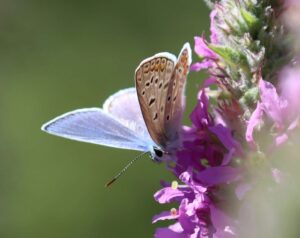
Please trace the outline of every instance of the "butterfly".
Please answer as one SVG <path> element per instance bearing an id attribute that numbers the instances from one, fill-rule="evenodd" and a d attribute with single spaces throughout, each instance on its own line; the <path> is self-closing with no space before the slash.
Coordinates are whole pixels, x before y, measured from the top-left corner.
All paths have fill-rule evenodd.
<path id="1" fill-rule="evenodd" d="M 159 53 L 142 61 L 137 68 L 135 72 L 135 88 L 130 88 L 121 90 L 109 97 L 104 103 L 102 108 L 86 108 L 72 111 L 57 117 L 43 125 L 41 129 L 44 131 L 54 135 L 74 140 L 118 148 L 142 151 L 149 154 L 154 161 L 161 161 L 163 157 L 178 146 L 181 122 L 185 105 L 185 85 L 191 62 L 191 49 L 189 43 L 185 43 L 178 57 L 170 53 L 165 52 Z"/>

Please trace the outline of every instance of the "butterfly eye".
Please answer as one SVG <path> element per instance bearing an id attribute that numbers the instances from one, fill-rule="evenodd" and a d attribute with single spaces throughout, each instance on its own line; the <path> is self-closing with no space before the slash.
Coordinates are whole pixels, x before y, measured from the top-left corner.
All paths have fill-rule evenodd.
<path id="1" fill-rule="evenodd" d="M 153 149 L 156 156 L 160 158 L 163 156 L 163 151 L 159 149 L 154 147 Z"/>

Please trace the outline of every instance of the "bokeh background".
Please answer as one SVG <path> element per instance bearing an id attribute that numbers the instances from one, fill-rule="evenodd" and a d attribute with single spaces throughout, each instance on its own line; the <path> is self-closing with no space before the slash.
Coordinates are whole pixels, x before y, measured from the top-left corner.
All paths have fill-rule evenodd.
<path id="1" fill-rule="evenodd" d="M 155 203 L 153 195 L 160 187 L 159 181 L 163 179 L 171 181 L 173 178 L 163 165 L 158 165 L 146 159 L 138 162 L 110 189 L 104 188 L 105 182 L 109 179 L 134 157 L 139 153 L 71 141 L 49 135 L 40 131 L 40 125 L 54 117 L 71 110 L 79 108 L 100 106 L 108 96 L 120 89 L 134 86 L 133 75 L 136 67 L 142 59 L 161 51 L 167 51 L 178 54 L 184 42 L 189 41 L 193 46 L 193 36 L 208 32 L 209 21 L 207 8 L 201 0 L 186 1 L 163 0 L 139 1 L 135 0 L 117 1 L 91 0 L 81 1 L 59 0 L 1 0 L 0 5 L 0 188 L 0 238 L 31 238 L 134 237 L 152 237 L 156 226 L 151 224 L 151 217 L 166 208 Z M 188 81 L 187 94 L 188 98 L 185 122 L 195 103 L 197 89 L 201 82 L 201 76 L 191 74 Z"/>

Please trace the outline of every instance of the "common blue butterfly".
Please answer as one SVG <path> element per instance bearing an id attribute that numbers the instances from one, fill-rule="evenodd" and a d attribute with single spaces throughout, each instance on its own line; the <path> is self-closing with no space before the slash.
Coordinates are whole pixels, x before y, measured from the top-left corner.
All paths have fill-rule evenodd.
<path id="1" fill-rule="evenodd" d="M 135 72 L 135 88 L 130 88 L 122 90 L 114 94 L 107 99 L 102 108 L 87 108 L 71 111 L 53 119 L 42 126 L 42 130 L 52 134 L 70 139 L 118 148 L 136 150 L 150 153 L 152 159 L 161 161 L 164 155 L 168 153 L 178 146 L 179 140 L 179 132 L 185 104 L 184 90 L 187 76 L 191 62 L 191 49 L 189 43 L 185 43 L 177 59 L 175 55 L 165 52 L 156 54 L 153 56 L 142 61 L 137 68 Z"/>

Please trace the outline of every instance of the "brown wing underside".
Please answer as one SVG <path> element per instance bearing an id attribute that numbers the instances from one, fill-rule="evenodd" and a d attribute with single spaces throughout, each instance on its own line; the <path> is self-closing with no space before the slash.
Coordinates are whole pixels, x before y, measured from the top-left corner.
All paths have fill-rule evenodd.
<path id="1" fill-rule="evenodd" d="M 142 113 L 148 130 L 151 137 L 156 144 L 163 146 L 167 140 L 166 133 L 164 126 L 165 109 L 165 101 L 167 96 L 169 85 L 173 72 L 175 63 L 170 59 L 166 57 L 156 57 L 148 61 L 146 61 L 136 70 L 136 87 L 139 101 Z"/>
<path id="2" fill-rule="evenodd" d="M 185 47 L 181 53 L 176 64 L 173 58 L 163 54 L 149 58 L 149 60 L 146 60 L 137 68 L 135 76 L 137 93 L 142 113 L 149 133 L 154 142 L 163 148 L 167 147 L 169 143 L 177 139 L 178 135 L 178 131 L 181 121 L 185 101 L 184 96 L 184 89 L 186 78 L 189 68 L 189 50 Z"/>

